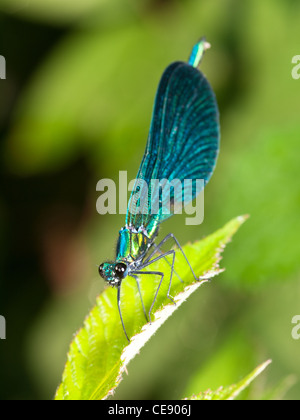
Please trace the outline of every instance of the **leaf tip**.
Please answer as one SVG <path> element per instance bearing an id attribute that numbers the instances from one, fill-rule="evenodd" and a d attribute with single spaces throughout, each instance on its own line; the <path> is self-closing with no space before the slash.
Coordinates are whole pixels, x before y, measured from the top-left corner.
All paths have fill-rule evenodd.
<path id="1" fill-rule="evenodd" d="M 243 214 L 245 215 L 241 215 L 237 217 L 237 219 L 240 223 L 241 224 L 245 222 L 246 220 L 250 218 L 250 214 Z"/>

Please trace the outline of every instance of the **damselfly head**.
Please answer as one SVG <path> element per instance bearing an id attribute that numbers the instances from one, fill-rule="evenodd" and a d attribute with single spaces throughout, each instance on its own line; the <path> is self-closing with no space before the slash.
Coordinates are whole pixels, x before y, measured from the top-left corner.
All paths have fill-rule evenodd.
<path id="1" fill-rule="evenodd" d="M 110 284 L 110 285 L 115 286 L 119 285 L 123 279 L 127 276 L 128 272 L 128 268 L 126 264 L 122 262 L 118 262 L 114 263 L 106 262 L 108 263 L 102 263 L 99 267 L 99 273 L 102 278 Z"/>

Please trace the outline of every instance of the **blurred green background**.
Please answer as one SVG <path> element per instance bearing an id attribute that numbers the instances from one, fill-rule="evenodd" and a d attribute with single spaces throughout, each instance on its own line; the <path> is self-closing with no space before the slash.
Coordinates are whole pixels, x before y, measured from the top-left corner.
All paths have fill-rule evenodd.
<path id="1" fill-rule="evenodd" d="M 162 234 L 175 233 L 181 243 L 203 237 L 239 214 L 250 214 L 250 218 L 227 247 L 222 264 L 227 270 L 192 296 L 162 328 L 129 366 L 129 373 L 116 391 L 115 399 L 175 399 L 236 382 L 266 359 L 271 358 L 274 363 L 253 384 L 242 398 L 281 398 L 300 399 L 300 341 L 291 339 L 292 317 L 300 313 L 299 254 L 300 208 L 299 155 L 300 124 L 299 117 L 300 81 L 292 78 L 292 57 L 300 53 L 299 36 L 300 2 L 296 0 L 144 0 L 64 0 L 0 0 L 0 53 L 7 61 L 7 80 L 0 80 L 1 195 L 0 200 L 0 314 L 6 317 L 8 339 L 0 341 L 0 399 L 52 399 L 60 381 L 71 336 L 82 324 L 85 316 L 104 286 L 95 267 L 107 258 L 113 258 L 118 231 L 124 224 L 124 215 L 98 215 L 96 211 L 96 182 L 103 177 L 118 180 L 119 170 L 128 170 L 128 179 L 134 179 L 145 147 L 155 92 L 163 70 L 171 61 L 186 60 L 195 41 L 204 34 L 212 45 L 201 66 L 215 90 L 220 108 L 222 141 L 218 165 L 205 193 L 205 221 L 198 227 L 185 226 L 184 215 L 172 218 L 162 226 Z"/>

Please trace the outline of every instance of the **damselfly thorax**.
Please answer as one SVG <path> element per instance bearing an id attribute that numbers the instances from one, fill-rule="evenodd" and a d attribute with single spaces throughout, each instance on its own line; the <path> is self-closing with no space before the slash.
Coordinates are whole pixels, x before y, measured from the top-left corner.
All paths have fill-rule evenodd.
<path id="1" fill-rule="evenodd" d="M 152 245 L 158 233 L 158 225 L 151 231 L 146 230 L 142 225 L 138 230 L 133 226 L 126 226 L 119 231 L 119 237 L 117 245 L 116 254 L 116 261 L 125 261 L 131 263 L 142 259 Z"/>

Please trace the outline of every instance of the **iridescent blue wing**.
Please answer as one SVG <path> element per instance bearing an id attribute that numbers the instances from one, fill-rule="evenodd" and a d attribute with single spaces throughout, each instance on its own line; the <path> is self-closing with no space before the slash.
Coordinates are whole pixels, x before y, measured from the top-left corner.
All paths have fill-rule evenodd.
<path id="1" fill-rule="evenodd" d="M 175 62 L 166 69 L 161 79 L 156 96 L 149 134 L 145 152 L 129 202 L 125 224 L 134 226 L 137 230 L 144 227 L 149 233 L 161 222 L 174 214 L 176 203 L 182 202 L 184 194 L 186 203 L 194 198 L 202 190 L 194 184 L 197 179 L 204 180 L 204 185 L 208 182 L 213 172 L 216 162 L 219 146 L 219 113 L 214 93 L 206 78 L 195 66 L 200 61 L 190 58 L 189 63 Z M 190 179 L 194 181 L 192 186 L 183 193 L 172 187 L 169 195 L 159 195 L 152 180 L 164 180 L 173 181 L 178 180 L 183 187 L 185 179 Z M 156 204 L 154 212 L 152 204 Z"/>

